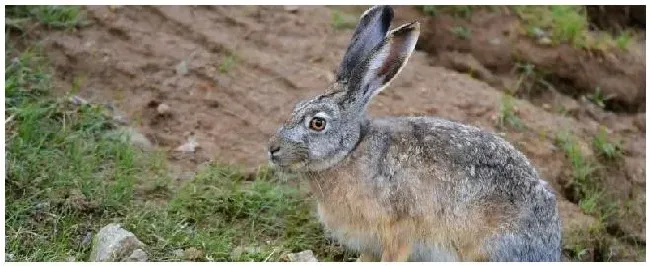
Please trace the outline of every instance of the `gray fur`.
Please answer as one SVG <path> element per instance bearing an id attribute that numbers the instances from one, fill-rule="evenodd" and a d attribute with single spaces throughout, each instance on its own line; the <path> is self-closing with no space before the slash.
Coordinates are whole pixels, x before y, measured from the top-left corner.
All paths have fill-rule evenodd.
<path id="1" fill-rule="evenodd" d="M 408 24 L 391 32 L 382 41 L 370 40 L 375 45 L 355 67 L 349 71 L 367 77 L 333 84 L 326 93 L 296 105 L 292 116 L 270 141 L 270 161 L 281 169 L 303 173 L 313 181 L 319 203 L 319 215 L 323 220 L 327 214 L 320 207 L 329 204 L 340 204 L 342 209 L 349 209 L 352 216 L 359 214 L 369 225 L 381 218 L 396 221 L 411 221 L 415 224 L 429 224 L 434 220 L 434 227 L 468 229 L 481 228 L 490 235 L 477 239 L 480 252 L 486 254 L 489 261 L 560 261 L 560 222 L 554 193 L 547 187 L 526 157 L 502 138 L 474 127 L 434 117 L 390 117 L 369 119 L 364 112 L 373 95 L 389 84 L 406 62 L 413 49 L 419 25 Z M 438 232 L 427 226 L 408 236 L 413 246 L 409 261 L 437 261 L 460 260 L 459 249 L 454 241 L 435 241 L 431 239 L 454 239 L 453 232 Z M 378 257 L 384 252 L 377 233 L 371 230 L 357 233 L 352 229 L 331 229 L 331 235 L 349 248 Z M 325 130 L 316 132 L 308 128 L 308 122 L 315 115 L 327 117 Z M 341 187 L 345 175 L 354 175 L 353 187 Z M 371 64 L 393 69 L 390 76 L 374 69 Z M 384 60 L 377 54 L 382 50 L 396 56 Z M 477 217 L 494 217 L 494 221 L 475 220 Z M 392 10 L 384 13 L 392 19 Z M 378 23 L 388 18 L 372 19 Z M 341 191 L 346 189 L 356 192 L 352 194 Z"/>

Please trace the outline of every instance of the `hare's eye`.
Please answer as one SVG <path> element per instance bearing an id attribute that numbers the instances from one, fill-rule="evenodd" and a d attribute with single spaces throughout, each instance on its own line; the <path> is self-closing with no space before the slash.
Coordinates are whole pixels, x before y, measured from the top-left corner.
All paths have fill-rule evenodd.
<path id="1" fill-rule="evenodd" d="M 314 117 L 310 120 L 309 124 L 309 128 L 315 131 L 321 131 L 325 129 L 326 123 L 325 119 L 320 117 Z"/>

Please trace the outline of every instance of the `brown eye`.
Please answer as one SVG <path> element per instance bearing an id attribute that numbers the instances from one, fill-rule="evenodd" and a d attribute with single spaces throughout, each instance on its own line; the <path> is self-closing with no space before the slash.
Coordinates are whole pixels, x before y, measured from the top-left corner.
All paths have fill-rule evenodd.
<path id="1" fill-rule="evenodd" d="M 321 131 L 325 129 L 326 122 L 324 118 L 318 117 L 313 117 L 309 123 L 309 128 L 316 131 Z"/>

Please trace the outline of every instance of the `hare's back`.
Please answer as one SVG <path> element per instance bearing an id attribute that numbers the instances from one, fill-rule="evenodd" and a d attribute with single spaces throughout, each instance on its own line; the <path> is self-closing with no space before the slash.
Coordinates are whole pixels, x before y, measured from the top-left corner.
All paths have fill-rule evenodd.
<path id="1" fill-rule="evenodd" d="M 520 185 L 524 183 L 535 185 L 539 182 L 539 177 L 535 169 L 525 156 L 502 138 L 479 128 L 435 117 L 389 117 L 371 120 L 367 138 L 374 138 L 374 156 L 384 156 L 402 158 L 406 160 L 387 160 L 402 164 L 393 168 L 415 167 L 423 169 L 434 168 L 442 175 L 451 176 L 462 176 L 465 181 L 472 181 L 503 186 L 510 184 Z"/>

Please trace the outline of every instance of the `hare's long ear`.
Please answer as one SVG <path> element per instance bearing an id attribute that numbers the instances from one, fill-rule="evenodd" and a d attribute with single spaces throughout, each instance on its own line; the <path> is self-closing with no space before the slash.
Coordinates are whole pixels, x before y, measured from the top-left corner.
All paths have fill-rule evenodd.
<path id="1" fill-rule="evenodd" d="M 355 30 L 337 73 L 337 81 L 342 82 L 346 82 L 350 76 L 353 69 L 366 58 L 373 48 L 377 46 L 385 37 L 393 17 L 393 11 L 391 7 L 387 6 L 374 6 L 363 13 Z"/>
<path id="2" fill-rule="evenodd" d="M 374 95 L 376 95 L 392 81 L 406 64 L 414 49 L 419 36 L 419 22 L 413 22 L 401 26 L 391 31 L 370 53 L 362 62 L 353 69 L 348 83 L 347 90 L 344 102 L 349 104 L 350 107 L 363 111 Z"/>

